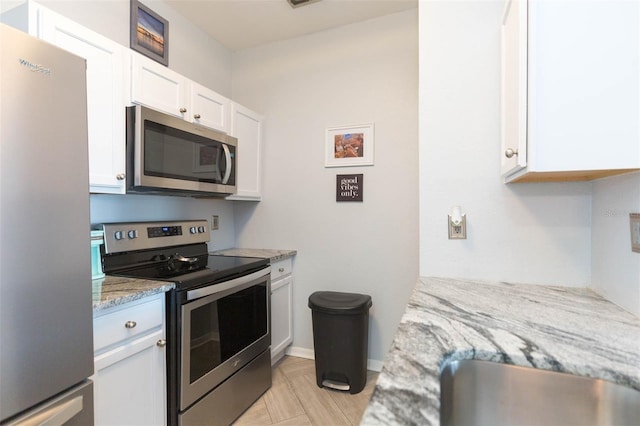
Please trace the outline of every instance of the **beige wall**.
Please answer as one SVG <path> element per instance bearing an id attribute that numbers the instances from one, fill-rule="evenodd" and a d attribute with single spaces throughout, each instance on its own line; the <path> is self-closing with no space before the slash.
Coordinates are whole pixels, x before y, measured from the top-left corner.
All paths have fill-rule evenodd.
<path id="1" fill-rule="evenodd" d="M 417 57 L 417 9 L 385 17 L 239 52 L 233 54 L 233 97 L 239 102 L 265 115 L 263 201 L 258 204 L 236 204 L 236 237 L 240 246 L 298 249 L 294 272 L 294 347 L 312 349 L 311 311 L 307 306 L 309 294 L 320 289 L 370 294 L 372 298 L 369 359 L 383 361 L 418 274 Z M 324 168 L 325 130 L 328 126 L 375 123 L 375 165 L 366 167 Z M 336 174 L 364 174 L 364 202 L 336 203 Z"/>
<path id="2" fill-rule="evenodd" d="M 592 223 L 592 280 L 591 287 L 596 291 L 627 310 L 640 316 L 640 253 L 632 252 L 630 238 L 629 213 L 640 213 L 640 172 L 626 175 L 604 179 L 594 182 L 593 201 L 592 210 L 593 214 Z"/>
<path id="3" fill-rule="evenodd" d="M 420 4 L 420 274 L 424 275 L 572 286 L 587 286 L 590 282 L 591 228 L 591 183 L 513 184 L 505 185 L 500 177 L 500 32 L 503 1 L 426 1 Z M 453 205 L 460 205 L 467 216 L 468 235 L 466 240 L 448 240 L 446 224 L 447 216 Z"/>

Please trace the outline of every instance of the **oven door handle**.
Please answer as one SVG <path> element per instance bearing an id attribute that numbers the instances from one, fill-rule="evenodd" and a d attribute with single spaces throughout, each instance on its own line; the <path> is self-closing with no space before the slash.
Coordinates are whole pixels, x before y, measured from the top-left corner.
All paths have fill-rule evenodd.
<path id="1" fill-rule="evenodd" d="M 191 290 L 187 292 L 187 300 L 189 301 L 201 298 L 213 294 L 225 291 L 233 288 L 238 287 L 270 274 L 271 270 L 271 266 L 270 265 L 265 268 L 245 276 L 237 278 L 217 284 L 197 289 Z"/>

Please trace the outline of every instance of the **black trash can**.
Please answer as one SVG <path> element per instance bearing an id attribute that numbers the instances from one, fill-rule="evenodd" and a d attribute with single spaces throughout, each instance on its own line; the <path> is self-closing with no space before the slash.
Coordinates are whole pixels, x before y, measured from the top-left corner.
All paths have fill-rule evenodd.
<path id="1" fill-rule="evenodd" d="M 314 344 L 316 376 L 317 386 L 347 391 L 353 395 L 362 391 L 366 383 L 368 350 L 368 327 L 369 309 L 372 305 L 371 297 L 367 295 L 327 291 L 318 291 L 310 295 L 308 305 L 312 311 L 313 334 Z"/>

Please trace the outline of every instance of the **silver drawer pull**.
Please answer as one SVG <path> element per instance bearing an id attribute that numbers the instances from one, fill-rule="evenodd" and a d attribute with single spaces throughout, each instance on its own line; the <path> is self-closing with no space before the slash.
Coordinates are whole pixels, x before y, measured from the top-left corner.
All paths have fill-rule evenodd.
<path id="1" fill-rule="evenodd" d="M 125 327 L 129 329 L 136 327 L 137 323 L 134 321 L 128 321 L 125 323 Z"/>
<path id="2" fill-rule="evenodd" d="M 285 271 L 285 269 L 281 267 L 277 270 L 281 273 Z"/>
<path id="3" fill-rule="evenodd" d="M 166 341 L 165 339 L 161 339 L 157 341 L 156 345 L 159 347 L 165 347 L 167 342 Z"/>

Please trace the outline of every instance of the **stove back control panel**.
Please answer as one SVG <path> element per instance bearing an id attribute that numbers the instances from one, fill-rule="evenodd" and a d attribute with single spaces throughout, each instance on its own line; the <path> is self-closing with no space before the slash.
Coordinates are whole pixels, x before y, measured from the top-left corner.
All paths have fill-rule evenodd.
<path id="1" fill-rule="evenodd" d="M 105 253 L 109 254 L 130 251 L 206 242 L 210 240 L 210 235 L 207 220 L 187 220 L 185 221 L 148 222 L 114 223 L 103 224 Z"/>

